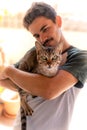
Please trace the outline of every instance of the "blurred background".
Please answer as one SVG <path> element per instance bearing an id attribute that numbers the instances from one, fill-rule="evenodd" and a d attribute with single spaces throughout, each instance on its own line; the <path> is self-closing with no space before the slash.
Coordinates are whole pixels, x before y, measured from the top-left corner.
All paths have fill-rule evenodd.
<path id="1" fill-rule="evenodd" d="M 26 51 L 27 50 L 34 45 L 34 39 L 31 35 L 27 30 L 23 28 L 22 21 L 23 18 L 26 11 L 31 5 L 34 0 L 0 0 L 0 48 L 2 48 L 5 54 L 5 63 L 13 63 L 20 59 L 19 58 L 23 56 L 23 55 Z M 72 44 L 79 47 L 80 48 L 87 49 L 87 17 L 86 13 L 87 11 L 86 4 L 86 0 L 65 0 L 67 1 L 61 0 L 50 0 L 50 3 L 49 0 L 43 0 L 46 2 L 51 4 L 56 10 L 59 16 L 60 15 L 62 18 L 62 29 L 65 34 L 66 37 L 70 42 Z M 41 0 L 37 0 L 39 1 Z"/>
<path id="2" fill-rule="evenodd" d="M 24 28 L 22 24 L 22 20 L 27 9 L 31 6 L 32 2 L 37 2 L 34 0 L 0 0 L 0 66 L 7 64 L 12 64 L 18 61 L 25 53 L 25 52 L 33 46 L 34 46 L 34 42 L 35 40 L 29 32 Z M 56 10 L 59 16 L 60 15 L 62 18 L 62 28 L 61 28 L 67 40 L 73 45 L 79 48 L 87 50 L 87 4 L 86 0 L 44 0 L 44 2 L 51 4 Z M 87 86 L 85 83 L 85 86 L 81 93 L 80 94 L 78 100 L 77 100 L 74 112 L 73 119 L 70 126 L 70 130 L 87 130 L 86 122 L 87 120 L 87 116 L 86 118 L 87 112 L 87 105 L 86 101 L 87 97 Z M 1 122 L 0 126 L 2 126 L 3 128 L 3 123 L 2 119 L 4 118 L 0 118 L 0 122 Z M 13 127 L 8 127 L 9 130 L 12 129 L 12 128 Z M 0 87 L 1 89 L 1 93 L 2 91 L 2 87 Z M 10 122 L 11 126 L 12 126 L 12 122 Z M 6 128 L 7 130 L 7 126 L 5 124 Z M 39 1 L 41 0 L 36 0 Z"/>

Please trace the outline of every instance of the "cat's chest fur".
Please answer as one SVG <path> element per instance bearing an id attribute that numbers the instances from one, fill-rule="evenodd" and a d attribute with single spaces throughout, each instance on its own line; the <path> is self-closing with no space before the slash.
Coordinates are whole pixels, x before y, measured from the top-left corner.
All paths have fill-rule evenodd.
<path id="1" fill-rule="evenodd" d="M 38 67 L 34 69 L 33 72 L 44 75 L 45 76 L 50 77 L 55 76 L 58 70 L 58 67 L 54 68 L 56 67 L 48 68 L 45 66 L 43 68 L 40 66 L 36 66 Z"/>

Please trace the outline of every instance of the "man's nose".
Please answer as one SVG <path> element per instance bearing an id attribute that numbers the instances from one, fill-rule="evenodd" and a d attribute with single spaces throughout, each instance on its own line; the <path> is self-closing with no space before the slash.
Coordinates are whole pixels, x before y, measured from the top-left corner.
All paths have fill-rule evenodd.
<path id="1" fill-rule="evenodd" d="M 40 42 L 43 43 L 47 40 L 47 36 L 41 35 L 40 36 Z"/>

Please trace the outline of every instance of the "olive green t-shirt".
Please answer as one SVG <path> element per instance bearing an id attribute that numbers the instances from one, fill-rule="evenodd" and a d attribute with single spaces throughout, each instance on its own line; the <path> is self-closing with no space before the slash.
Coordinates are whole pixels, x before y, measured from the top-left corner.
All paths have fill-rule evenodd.
<path id="1" fill-rule="evenodd" d="M 67 50 L 67 52 L 68 54 L 66 63 L 62 66 L 59 68 L 65 70 L 69 72 L 73 75 L 78 79 L 78 83 L 74 86 L 79 88 L 83 87 L 84 83 L 87 78 L 87 51 L 85 50 L 81 50 L 77 48 L 72 46 L 73 47 L 69 47 L 71 48 Z"/>

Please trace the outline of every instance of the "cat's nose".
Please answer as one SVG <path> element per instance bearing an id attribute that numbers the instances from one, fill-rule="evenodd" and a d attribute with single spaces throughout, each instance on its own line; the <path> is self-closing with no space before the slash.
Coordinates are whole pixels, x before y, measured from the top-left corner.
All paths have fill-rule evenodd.
<path id="1" fill-rule="evenodd" d="M 48 68 L 51 68 L 51 61 L 50 60 L 46 63 L 48 64 Z"/>

